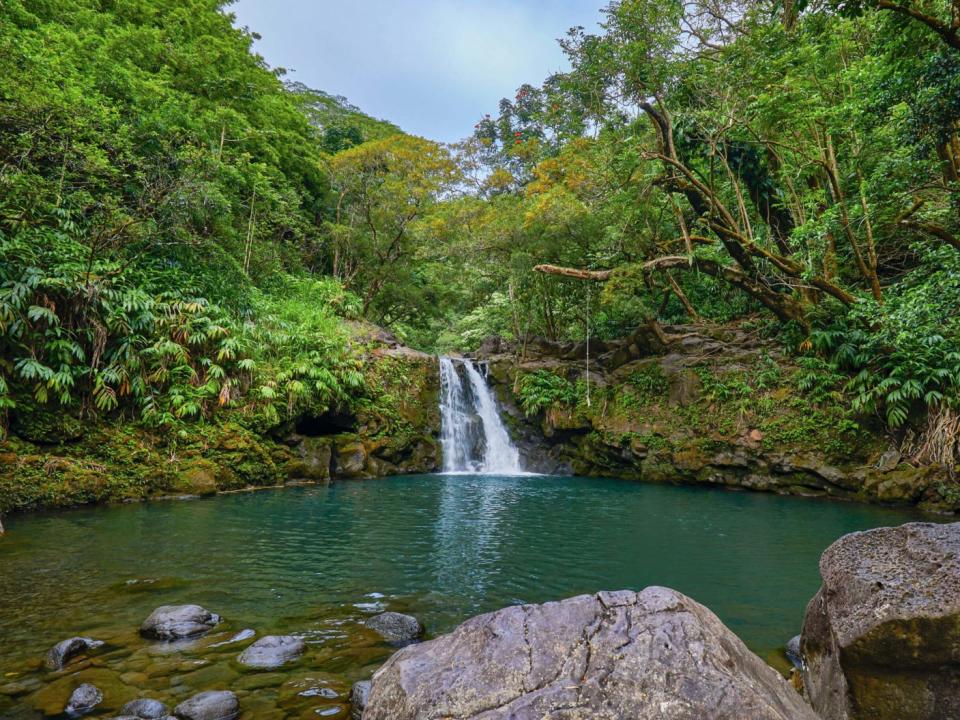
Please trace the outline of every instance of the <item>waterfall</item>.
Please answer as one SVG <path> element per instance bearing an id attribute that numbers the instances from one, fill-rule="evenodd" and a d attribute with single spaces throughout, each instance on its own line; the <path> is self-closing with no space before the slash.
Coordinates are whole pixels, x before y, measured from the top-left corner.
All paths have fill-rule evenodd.
<path id="1" fill-rule="evenodd" d="M 443 450 L 443 471 L 449 473 L 461 472 L 483 474 L 521 474 L 519 452 L 513 444 L 500 416 L 496 400 L 491 389 L 475 362 L 441 357 L 440 362 L 441 392 L 440 398 L 441 426 L 441 442 Z"/>

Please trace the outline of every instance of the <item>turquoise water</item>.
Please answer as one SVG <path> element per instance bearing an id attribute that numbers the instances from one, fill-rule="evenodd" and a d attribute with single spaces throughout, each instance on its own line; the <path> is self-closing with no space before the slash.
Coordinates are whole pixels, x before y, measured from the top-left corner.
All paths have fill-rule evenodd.
<path id="1" fill-rule="evenodd" d="M 367 676 L 392 650 L 362 627 L 363 617 L 382 609 L 409 611 L 421 618 L 431 634 L 446 632 L 469 616 L 515 603 L 545 601 L 603 589 L 640 588 L 653 584 L 672 586 L 708 606 L 756 652 L 767 658 L 800 628 L 805 604 L 818 588 L 817 558 L 832 541 L 851 531 L 921 519 L 918 513 L 853 504 L 751 493 L 578 478 L 462 476 L 405 477 L 223 496 L 211 499 L 86 509 L 6 519 L 8 535 L 0 540 L 0 715 L 26 718 L 52 714 L 79 680 L 94 678 L 107 687 L 108 705 L 145 693 L 175 702 L 192 692 L 216 686 L 240 688 L 246 717 L 346 717 L 349 683 Z M 161 650 L 135 636 L 139 623 L 159 604 L 195 602 L 226 617 L 216 636 L 184 648 Z M 249 673 L 233 662 L 238 649 L 208 646 L 247 626 L 261 633 L 294 632 L 308 638 L 310 650 L 301 662 L 281 673 Z M 34 668 L 47 647 L 76 633 L 107 639 L 104 654 L 54 677 Z M 324 693 L 300 694 L 300 688 L 328 688 Z"/>

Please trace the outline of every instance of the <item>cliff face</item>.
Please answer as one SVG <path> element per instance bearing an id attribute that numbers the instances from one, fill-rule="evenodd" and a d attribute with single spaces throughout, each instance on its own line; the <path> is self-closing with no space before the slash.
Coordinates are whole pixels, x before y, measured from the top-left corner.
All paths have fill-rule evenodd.
<path id="1" fill-rule="evenodd" d="M 960 488 L 943 466 L 916 466 L 900 455 L 896 443 L 874 419 L 854 416 L 843 404 L 837 380 L 798 365 L 773 344 L 743 327 L 667 327 L 667 340 L 644 329 L 615 343 L 591 342 L 589 362 L 585 344 L 532 343 L 523 352 L 489 340 L 477 355 L 490 364 L 493 381 L 531 470 L 663 482 L 723 485 L 788 494 L 837 497 L 884 503 L 917 504 L 932 510 L 960 510 Z"/>

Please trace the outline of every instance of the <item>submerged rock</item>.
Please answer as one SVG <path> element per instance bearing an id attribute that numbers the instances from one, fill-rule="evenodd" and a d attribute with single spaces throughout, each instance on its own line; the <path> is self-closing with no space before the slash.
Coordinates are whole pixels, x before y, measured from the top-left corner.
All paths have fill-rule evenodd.
<path id="1" fill-rule="evenodd" d="M 50 670 L 60 670 L 74 657 L 82 652 L 102 646 L 104 642 L 86 637 L 73 637 L 62 641 L 57 644 L 49 650 L 45 658 L 45 667 Z"/>
<path id="2" fill-rule="evenodd" d="M 221 619 L 219 615 L 212 613 L 197 605 L 170 605 L 158 607 L 151 614 L 142 624 L 140 630 L 141 635 L 149 638 L 161 640 L 171 640 L 196 636 L 207 632 L 218 624 Z"/>
<path id="3" fill-rule="evenodd" d="M 121 715 L 125 716 L 141 718 L 143 720 L 155 720 L 166 718 L 169 714 L 169 710 L 167 706 L 158 700 L 152 699 L 138 699 L 127 703 L 121 709 Z"/>
<path id="4" fill-rule="evenodd" d="M 233 720 L 239 716 L 239 702 L 235 694 L 229 691 L 206 691 L 193 696 L 177 706 L 174 710 L 174 716 L 182 720 Z"/>
<path id="5" fill-rule="evenodd" d="M 365 625 L 378 633 L 387 640 L 393 642 L 409 642 L 418 638 L 423 634 L 424 628 L 416 617 L 395 612 L 384 612 L 366 620 Z"/>
<path id="6" fill-rule="evenodd" d="M 363 720 L 414 720 L 431 717 L 537 720 L 541 718 L 590 718 L 594 720 L 720 720 L 817 720 L 814 713 L 780 675 L 754 655 L 712 612 L 684 595 L 660 586 L 639 591 L 603 592 L 540 605 L 516 606 L 473 618 L 449 634 L 399 651 L 375 674 Z"/>
<path id="7" fill-rule="evenodd" d="M 238 661 L 242 664 L 250 667 L 263 668 L 274 668 L 296 659 L 304 652 L 306 646 L 302 639 L 292 636 L 265 636 L 251 645 L 239 656 Z"/>
<path id="8" fill-rule="evenodd" d="M 103 699 L 103 693 L 95 686 L 88 683 L 84 683 L 77 687 L 73 692 L 65 708 L 65 712 L 69 714 L 82 714 L 88 712 L 97 706 Z"/>
<path id="9" fill-rule="evenodd" d="M 352 686 L 350 695 L 351 709 L 351 716 L 353 720 L 362 720 L 362 716 L 365 708 L 368 702 L 372 684 L 371 681 L 361 681 L 356 683 Z"/>
<path id="10" fill-rule="evenodd" d="M 252 629 L 248 628 L 236 633 L 228 639 L 220 642 L 215 643 L 210 645 L 209 648 L 216 648 L 244 641 L 253 637 L 256 635 L 256 631 Z"/>
<path id="11" fill-rule="evenodd" d="M 819 560 L 823 585 L 807 607 L 801 639 L 801 649 L 805 660 L 804 685 L 813 706 L 826 720 L 954 720 L 960 717 L 960 523 L 948 524 L 911 523 L 899 527 L 878 529 L 846 535 L 827 549 Z"/>

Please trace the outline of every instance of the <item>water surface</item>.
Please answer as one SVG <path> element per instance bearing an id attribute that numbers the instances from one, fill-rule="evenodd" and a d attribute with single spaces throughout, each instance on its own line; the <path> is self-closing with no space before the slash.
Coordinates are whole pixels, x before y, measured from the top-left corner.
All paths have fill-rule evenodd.
<path id="1" fill-rule="evenodd" d="M 917 513 L 853 504 L 751 493 L 578 478 L 451 475 L 407 477 L 232 495 L 186 502 L 161 502 L 7 518 L 8 534 L 0 543 L 0 694 L 0 717 L 34 718 L 55 714 L 73 686 L 91 679 L 106 690 L 105 717 L 131 697 L 149 695 L 174 703 L 197 691 L 222 686 L 240 691 L 246 718 L 346 717 L 349 683 L 367 677 L 393 650 L 362 627 L 363 617 L 386 608 L 418 614 L 431 634 L 446 632 L 470 616 L 514 603 L 546 601 L 604 589 L 639 589 L 652 584 L 671 586 L 707 605 L 755 651 L 765 658 L 799 630 L 805 605 L 819 586 L 817 558 L 829 544 L 847 532 L 921 519 Z M 155 606 L 189 601 L 225 616 L 223 628 L 200 642 L 172 647 L 139 640 L 135 629 Z M 209 647 L 242 629 L 303 635 L 310 644 L 305 659 L 281 672 L 249 672 L 234 663 L 241 646 Z M 108 640 L 104 653 L 53 675 L 34 669 L 49 645 L 77 633 Z"/>

